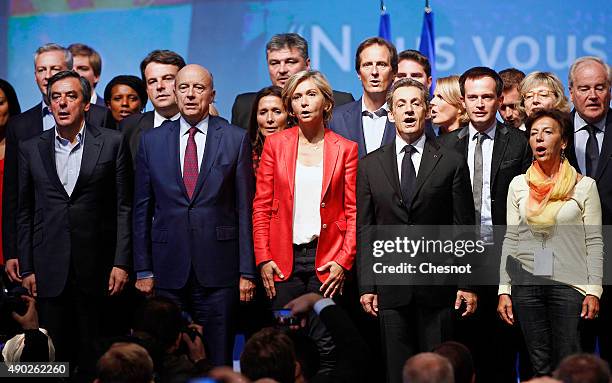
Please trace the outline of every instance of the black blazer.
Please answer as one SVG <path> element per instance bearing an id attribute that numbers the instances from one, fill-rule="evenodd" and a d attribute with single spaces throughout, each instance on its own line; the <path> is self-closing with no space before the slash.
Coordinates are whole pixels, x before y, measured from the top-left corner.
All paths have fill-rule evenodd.
<path id="1" fill-rule="evenodd" d="M 18 192 L 18 142 L 40 135 L 43 131 L 42 102 L 28 110 L 11 118 L 7 124 L 6 133 L 5 163 L 3 183 L 2 210 L 2 219 L 3 253 L 5 259 L 17 258 L 17 234 L 16 223 Z M 107 108 L 91 104 L 86 116 L 86 122 L 93 126 L 106 128 L 112 118 Z"/>
<path id="2" fill-rule="evenodd" d="M 123 119 L 119 124 L 118 129 L 120 131 L 124 134 L 129 145 L 133 160 L 134 167 L 135 169 L 135 162 L 141 135 L 148 130 L 152 129 L 154 124 L 154 111 L 149 111 L 141 114 L 135 114 Z"/>
<path id="3" fill-rule="evenodd" d="M 73 193 L 68 196 L 57 174 L 55 163 L 55 130 L 48 130 L 39 136 L 21 142 L 19 148 L 19 200 L 17 224 L 19 262 L 22 273 L 35 273 L 39 297 L 55 297 L 62 293 L 68 278 L 69 270 L 73 268 L 77 284 L 84 293 L 101 296 L 107 293 L 109 276 L 113 265 L 129 270 L 132 264 L 131 243 L 132 171 L 128 146 L 119 132 L 86 124 L 85 138 L 79 175 Z"/>
<path id="4" fill-rule="evenodd" d="M 531 164 L 533 156 L 527 140 L 523 132 L 518 129 L 507 127 L 498 120 L 494 139 L 491 168 L 490 191 L 491 199 L 492 221 L 494 225 L 506 225 L 506 214 L 507 194 L 510 182 L 516 176 L 524 173 Z M 440 143 L 444 146 L 455 150 L 463 155 L 465 161 L 467 161 L 469 130 L 468 125 L 462 128 L 440 136 Z M 468 173 L 468 182 L 471 183 Z"/>
<path id="5" fill-rule="evenodd" d="M 475 218 L 474 208 L 468 168 L 460 155 L 439 145 L 436 139 L 428 135 L 426 141 L 416 181 L 414 195 L 410 206 L 404 206 L 401 195 L 394 141 L 369 154 L 359 162 L 357 188 L 357 218 L 358 236 L 362 235 L 362 229 L 369 225 L 473 225 Z M 407 305 L 414 299 L 419 304 L 431 306 L 450 306 L 454 303 L 456 289 L 445 286 L 430 287 L 426 286 L 371 286 L 360 282 L 360 294 L 378 293 L 379 308 L 389 308 Z M 358 246 L 363 241 L 358 237 Z M 359 247 L 356 257 L 360 257 Z M 357 262 L 358 265 L 367 263 Z"/>
<path id="6" fill-rule="evenodd" d="M 255 92 L 251 92 L 247 93 L 239 94 L 236 98 L 232 107 L 232 115 L 231 124 L 247 129 L 249 128 L 249 124 L 251 109 L 257 93 Z M 333 95 L 335 107 L 341 105 L 354 101 L 353 97 L 350 93 L 333 90 Z"/>

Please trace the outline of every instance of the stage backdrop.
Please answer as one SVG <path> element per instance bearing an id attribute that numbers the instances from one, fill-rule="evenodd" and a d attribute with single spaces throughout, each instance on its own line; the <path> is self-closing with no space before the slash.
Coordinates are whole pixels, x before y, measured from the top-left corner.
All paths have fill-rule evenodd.
<path id="1" fill-rule="evenodd" d="M 257 90 L 269 84 L 265 58 L 265 43 L 274 33 L 298 32 L 309 40 L 312 68 L 323 71 L 335 89 L 349 91 L 357 98 L 361 95 L 361 88 L 354 69 L 354 53 L 360 41 L 378 33 L 379 0 L 298 0 L 276 1 L 205 0 L 200 1 L 170 0 L 10 0 L 0 5 L 0 55 L 0 77 L 6 78 L 15 86 L 24 110 L 41 100 L 34 82 L 32 54 L 39 45 L 50 42 L 66 45 L 75 42 L 87 43 L 99 51 L 103 59 L 103 71 L 97 93 L 102 93 L 107 82 L 117 74 L 139 74 L 139 61 L 150 51 L 157 48 L 172 49 L 184 56 L 188 62 L 202 64 L 212 71 L 217 92 L 216 104 L 222 115 L 229 119 L 234 98 L 239 93 Z M 505 2 L 473 0 L 453 1 L 431 0 L 435 21 L 438 76 L 460 73 L 471 66 L 484 65 L 499 70 L 513 66 L 525 71 L 541 70 L 555 72 L 566 84 L 569 64 L 577 57 L 594 54 L 608 60 L 612 59 L 612 9 L 608 0 L 575 1 L 571 2 L 518 0 Z M 388 0 L 384 2 L 391 17 L 392 38 L 398 50 L 417 47 L 422 23 L 424 1 Z"/>

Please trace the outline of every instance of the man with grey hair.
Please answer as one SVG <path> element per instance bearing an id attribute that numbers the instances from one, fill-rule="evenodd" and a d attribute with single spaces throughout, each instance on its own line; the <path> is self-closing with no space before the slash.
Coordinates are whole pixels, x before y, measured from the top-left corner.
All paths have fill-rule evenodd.
<path id="1" fill-rule="evenodd" d="M 425 352 L 416 355 L 408 359 L 404 365 L 403 374 L 403 383 L 455 383 L 454 375 L 451 363 L 448 359 L 438 354 L 429 352 Z"/>
<path id="2" fill-rule="evenodd" d="M 605 228 L 612 223 L 612 113 L 610 109 L 612 74 L 610 68 L 602 59 L 592 56 L 578 58 L 571 66 L 569 72 L 569 87 L 570 97 L 575 109 L 571 113 L 574 129 L 573 139 L 568 145 L 566 152 L 567 158 L 577 171 L 596 180 L 602 211 L 602 223 L 604 227 L 604 247 L 609 252 L 612 247 L 610 235 L 606 236 Z M 590 352 L 595 352 L 595 337 L 599 336 L 599 348 L 601 357 L 610 363 L 612 359 L 612 330 L 609 325 L 612 315 L 610 295 L 612 291 L 606 284 L 612 275 L 612 262 L 607 256 L 604 260 L 604 291 L 600 305 L 599 318 L 587 322 L 583 331 L 583 350 Z"/>
<path id="3" fill-rule="evenodd" d="M 19 142 L 38 135 L 45 131 L 52 129 L 55 123 L 47 96 L 47 85 L 49 78 L 60 71 L 71 70 L 73 65 L 73 57 L 69 50 L 55 43 L 48 43 L 38 48 L 34 55 L 34 68 L 35 80 L 42 96 L 42 101 L 30 109 L 10 119 L 6 129 L 6 140 L 2 206 L 2 220 L 3 252 L 6 262 L 6 273 L 11 281 L 21 283 L 19 264 L 17 258 L 17 223 L 16 218 L 18 199 L 17 189 L 18 185 L 18 157 L 17 153 Z M 107 127 L 107 108 L 92 104 L 85 116 L 87 122 L 91 125 L 98 127 Z"/>
<path id="4" fill-rule="evenodd" d="M 266 45 L 266 57 L 269 74 L 272 85 L 283 87 L 288 79 L 295 73 L 305 70 L 310 70 L 310 59 L 308 53 L 308 43 L 303 37 L 295 33 L 282 33 L 273 36 Z M 232 110 L 231 124 L 247 129 L 249 124 L 251 109 L 257 92 L 250 92 L 237 95 Z M 354 101 L 353 97 L 350 93 L 333 91 L 334 103 L 337 106 Z"/>

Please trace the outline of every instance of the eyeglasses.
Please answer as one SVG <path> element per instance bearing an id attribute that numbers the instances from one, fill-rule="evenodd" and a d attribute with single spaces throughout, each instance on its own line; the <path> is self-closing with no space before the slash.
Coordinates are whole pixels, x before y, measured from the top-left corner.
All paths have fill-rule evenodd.
<path id="1" fill-rule="evenodd" d="M 538 98 L 551 98 L 556 95 L 556 93 L 552 91 L 548 90 L 541 90 L 536 92 L 532 91 L 525 93 L 524 98 L 525 101 L 530 101 L 534 99 L 534 97 L 538 96 Z"/>

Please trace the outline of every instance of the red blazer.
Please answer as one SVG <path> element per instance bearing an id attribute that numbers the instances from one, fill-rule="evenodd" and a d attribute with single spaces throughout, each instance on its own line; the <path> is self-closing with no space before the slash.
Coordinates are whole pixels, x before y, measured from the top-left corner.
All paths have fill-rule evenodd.
<path id="1" fill-rule="evenodd" d="M 293 248 L 292 239 L 295 174 L 298 146 L 298 127 L 293 127 L 267 137 L 264 146 L 257 174 L 257 185 L 253 208 L 253 231 L 256 265 L 272 260 L 276 262 L 286 279 L 291 275 L 293 267 Z M 320 209 L 321 225 L 315 260 L 315 269 L 333 260 L 349 271 L 353 266 L 356 250 L 356 178 L 358 159 L 358 145 L 327 129 L 325 129 L 323 152 L 323 182 Z M 323 282 L 327 279 L 329 272 L 321 273 L 317 271 L 318 278 Z M 281 280 L 275 275 L 276 282 Z"/>

